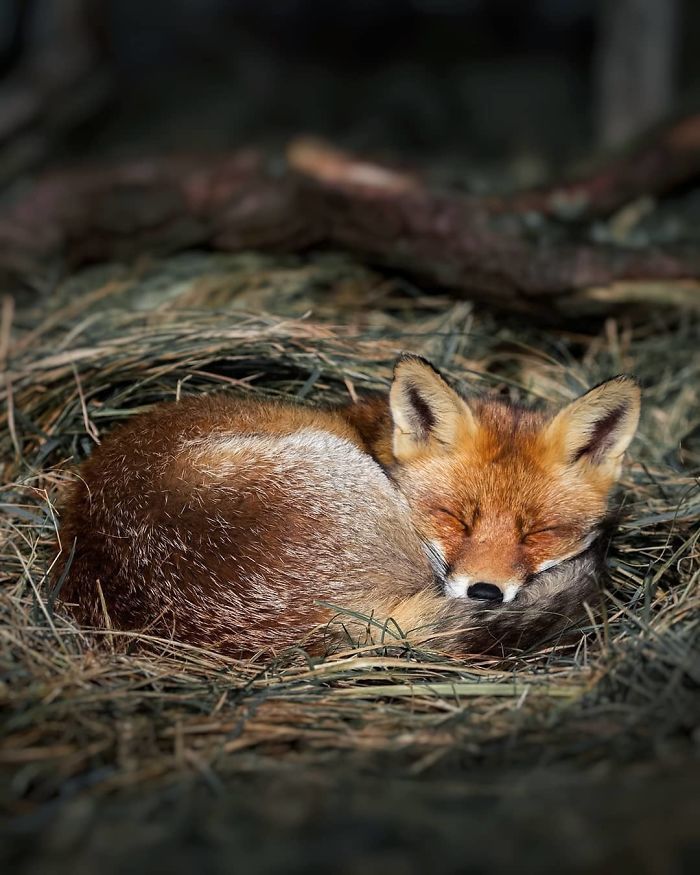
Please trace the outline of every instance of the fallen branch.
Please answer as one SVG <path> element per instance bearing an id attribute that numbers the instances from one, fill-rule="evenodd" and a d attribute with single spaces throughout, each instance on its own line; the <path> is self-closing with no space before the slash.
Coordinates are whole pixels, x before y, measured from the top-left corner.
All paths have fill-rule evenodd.
<path id="1" fill-rule="evenodd" d="M 680 186 L 700 177 L 700 114 L 693 114 L 683 118 L 643 139 L 634 149 L 625 152 L 585 175 L 566 183 L 514 195 L 501 201 L 500 206 L 505 212 L 530 211 L 553 217 L 588 219 L 607 216 L 628 203 L 644 196 L 661 196 Z M 497 200 L 491 207 L 499 207 Z"/>
<path id="2" fill-rule="evenodd" d="M 290 148 L 289 164 L 301 174 L 309 193 L 304 202 L 312 203 L 329 242 L 384 264 L 410 271 L 426 279 L 468 295 L 518 309 L 559 306 L 565 309 L 574 300 L 578 309 L 584 290 L 637 280 L 679 280 L 700 275 L 700 253 L 690 247 L 651 247 L 640 249 L 561 241 L 561 236 L 545 229 L 535 237 L 516 216 L 507 217 L 487 199 L 434 192 L 414 177 L 354 159 L 305 140 Z"/>
<path id="3" fill-rule="evenodd" d="M 43 178 L 0 217 L 0 269 L 15 282 L 39 286 L 48 264 L 66 269 L 86 262 L 129 257 L 145 252 L 164 253 L 198 245 L 229 251 L 246 250 L 291 251 L 322 245 L 345 249 L 375 263 L 402 270 L 457 293 L 516 310 L 572 313 L 630 303 L 638 286 L 643 301 L 667 298 L 667 283 L 676 285 L 675 300 L 697 302 L 696 278 L 700 277 L 700 252 L 697 247 L 665 246 L 638 248 L 595 244 L 578 239 L 551 218 L 562 192 L 588 191 L 588 212 L 605 212 L 639 193 L 652 155 L 667 154 L 672 145 L 678 158 L 675 171 L 646 176 L 647 189 L 656 191 L 700 172 L 700 116 L 689 119 L 662 138 L 657 150 L 632 158 L 628 164 L 573 185 L 499 199 L 435 191 L 415 175 L 355 158 L 308 139 L 291 144 L 285 166 L 276 168 L 260 153 L 246 151 L 218 157 L 186 156 L 141 161 L 99 169 L 64 172 Z M 523 214 L 538 210 L 543 218 L 535 235 Z"/>

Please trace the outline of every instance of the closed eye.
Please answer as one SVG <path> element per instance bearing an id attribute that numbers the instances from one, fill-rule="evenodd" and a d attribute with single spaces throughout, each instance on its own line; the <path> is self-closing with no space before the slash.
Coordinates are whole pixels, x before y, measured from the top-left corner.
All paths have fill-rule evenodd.
<path id="1" fill-rule="evenodd" d="M 447 516 L 461 525 L 467 535 L 471 532 L 471 528 L 469 524 L 465 522 L 463 518 L 446 508 L 440 507 L 441 508 L 436 508 L 436 512 L 445 516 Z"/>
<path id="2" fill-rule="evenodd" d="M 575 558 L 588 549 L 598 536 L 598 532 L 595 530 L 579 543 L 577 547 L 565 555 L 542 562 L 535 570 L 536 574 L 550 569 Z"/>
<path id="3" fill-rule="evenodd" d="M 542 573 L 574 559 L 579 554 L 575 552 L 575 553 L 542 562 L 535 570 L 536 575 Z"/>
<path id="4" fill-rule="evenodd" d="M 522 537 L 523 542 L 532 537 L 542 534 L 549 533 L 553 533 L 561 535 L 567 535 L 571 530 L 565 526 L 549 526 L 527 532 Z"/>

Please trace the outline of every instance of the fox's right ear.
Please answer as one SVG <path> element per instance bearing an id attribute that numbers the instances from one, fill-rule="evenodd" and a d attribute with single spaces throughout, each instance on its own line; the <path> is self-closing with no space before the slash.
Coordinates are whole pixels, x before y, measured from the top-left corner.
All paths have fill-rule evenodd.
<path id="1" fill-rule="evenodd" d="M 475 421 L 467 404 L 428 361 L 418 356 L 404 353 L 397 361 L 390 393 L 390 408 L 394 425 L 393 442 L 393 452 L 398 462 L 407 462 L 429 449 L 448 448 L 454 446 L 459 437 L 475 430 Z"/>
<path id="2" fill-rule="evenodd" d="M 615 479 L 619 474 L 621 461 L 624 453 L 635 434 L 640 414 L 641 394 L 637 381 L 633 378 L 622 375 L 602 383 L 569 404 L 557 414 L 548 427 L 548 433 L 563 452 L 567 463 L 587 463 L 599 468 L 606 468 Z"/>

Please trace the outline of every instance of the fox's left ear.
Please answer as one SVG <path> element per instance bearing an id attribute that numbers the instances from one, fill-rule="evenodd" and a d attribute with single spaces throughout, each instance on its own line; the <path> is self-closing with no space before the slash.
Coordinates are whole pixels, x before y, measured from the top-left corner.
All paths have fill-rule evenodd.
<path id="1" fill-rule="evenodd" d="M 634 378 L 622 375 L 600 384 L 571 403 L 558 413 L 547 428 L 548 437 L 561 448 L 568 464 L 584 461 L 597 466 L 608 467 L 613 478 L 619 476 L 622 457 L 636 431 L 639 419 L 641 395 L 639 385 Z"/>
<path id="2" fill-rule="evenodd" d="M 400 356 L 396 364 L 390 395 L 390 407 L 394 426 L 393 449 L 397 462 L 406 462 L 429 450 L 448 449 L 454 446 L 460 436 L 473 432 L 475 428 L 474 418 L 467 404 L 430 363 L 418 356 L 407 354 Z"/>

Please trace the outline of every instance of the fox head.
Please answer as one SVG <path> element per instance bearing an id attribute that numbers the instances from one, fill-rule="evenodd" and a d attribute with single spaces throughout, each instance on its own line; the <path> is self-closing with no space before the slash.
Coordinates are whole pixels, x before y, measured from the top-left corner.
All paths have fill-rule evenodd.
<path id="1" fill-rule="evenodd" d="M 447 595 L 510 602 L 535 575 L 585 551 L 595 539 L 606 514 L 609 494 L 620 474 L 622 458 L 636 430 L 640 411 L 640 391 L 635 379 L 621 375 L 599 385 L 554 414 L 529 410 L 495 399 L 468 400 L 459 395 L 427 361 L 415 356 L 403 355 L 396 364 L 390 396 L 394 463 L 391 474 L 410 504 L 415 524 L 442 570 Z"/>

